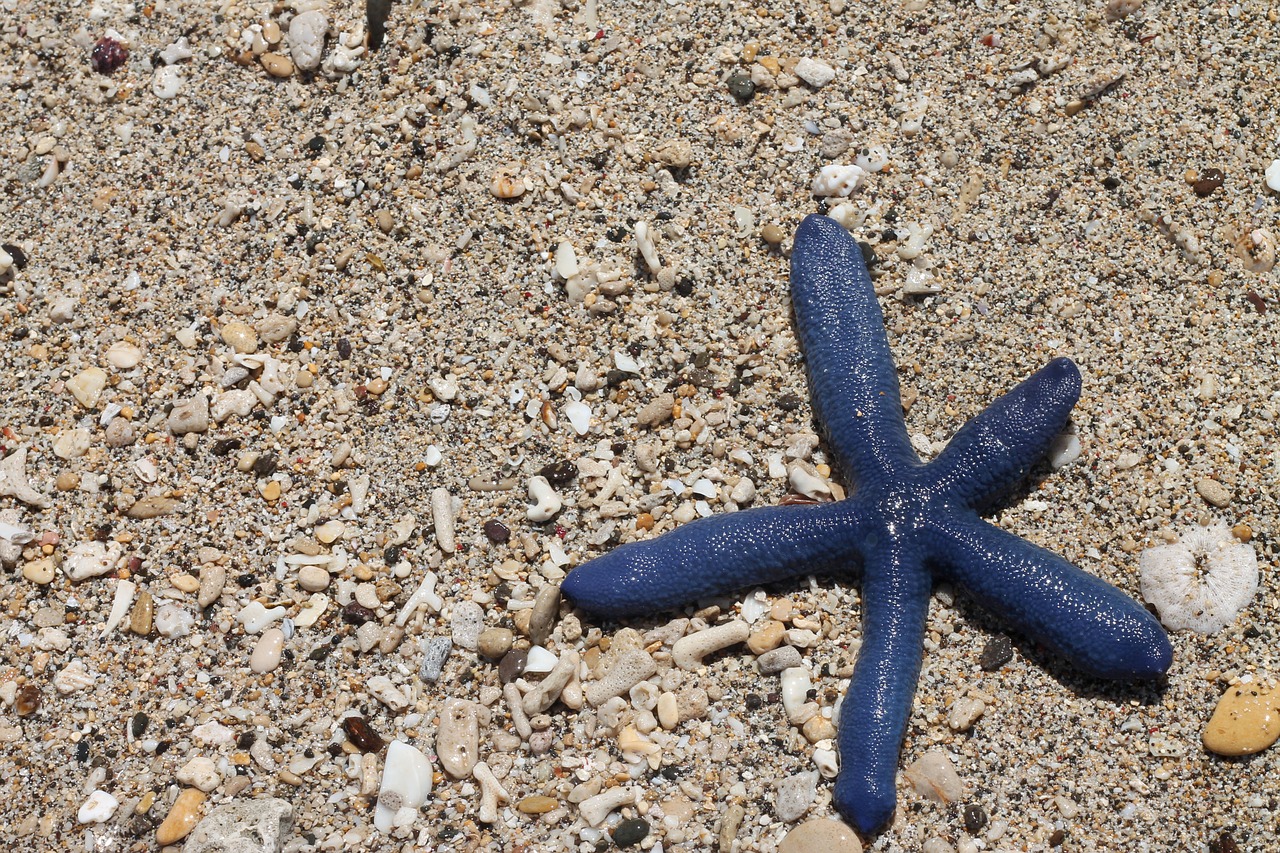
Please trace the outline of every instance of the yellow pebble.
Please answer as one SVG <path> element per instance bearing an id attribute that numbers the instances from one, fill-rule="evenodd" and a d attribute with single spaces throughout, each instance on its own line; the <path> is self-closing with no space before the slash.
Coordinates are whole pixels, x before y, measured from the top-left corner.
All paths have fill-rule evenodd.
<path id="1" fill-rule="evenodd" d="M 1219 755 L 1230 756 L 1248 755 L 1264 750 L 1280 738 L 1280 688 L 1262 686 L 1255 682 L 1236 684 L 1229 688 L 1220 700 L 1202 735 L 1205 748 Z"/>
<path id="2" fill-rule="evenodd" d="M 172 844 L 186 837 L 200 820 L 200 808 L 206 798 L 205 793 L 195 788 L 187 788 L 181 792 L 165 819 L 157 830 L 156 839 L 160 847 Z"/>

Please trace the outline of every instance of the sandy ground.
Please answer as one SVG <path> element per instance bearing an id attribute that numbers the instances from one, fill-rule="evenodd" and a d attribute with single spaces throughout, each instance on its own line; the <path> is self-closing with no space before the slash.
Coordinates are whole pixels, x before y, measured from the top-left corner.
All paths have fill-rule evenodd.
<path id="1" fill-rule="evenodd" d="M 394 5 L 381 51 L 363 54 L 363 8 L 331 7 L 323 66 L 276 79 L 256 56 L 304 4 L 0 0 L 0 238 L 13 262 L 0 284 L 0 444 L 25 456 L 32 496 L 0 496 L 0 518 L 34 533 L 0 573 L 1 824 L 13 850 L 150 850 L 195 757 L 216 770 L 197 816 L 233 800 L 275 796 L 295 809 L 286 849 L 594 850 L 575 800 L 606 787 L 633 785 L 641 803 L 609 819 L 642 818 L 653 850 L 773 849 L 798 820 L 777 819 L 776 781 L 814 770 L 815 749 L 781 711 L 778 678 L 759 676 L 750 650 L 736 645 L 688 677 L 670 670 L 673 613 L 633 622 L 661 667 L 651 692 L 705 690 L 705 714 L 653 734 L 653 762 L 625 753 L 597 710 L 553 705 L 529 739 L 516 735 L 495 662 L 456 644 L 437 682 L 422 679 L 423 641 L 458 636 L 461 604 L 479 605 L 485 628 L 515 628 L 519 648 L 535 593 L 593 554 L 730 505 L 744 477 L 765 506 L 789 491 L 768 460 L 791 451 L 822 467 L 785 289 L 790 234 L 804 214 L 827 208 L 810 191 L 819 168 L 882 145 L 890 163 L 852 195 L 854 234 L 871 245 L 913 437 L 927 456 L 992 399 L 1056 355 L 1072 356 L 1086 378 L 1073 421 L 1083 453 L 1059 471 L 1044 467 L 992 519 L 1138 596 L 1138 552 L 1195 522 L 1248 526 L 1263 574 L 1258 596 L 1224 632 L 1177 636 L 1167 685 L 1129 688 L 1090 683 L 1025 643 L 995 672 L 977 662 L 1001 622 L 950 589 L 935 596 L 917 699 L 900 766 L 941 748 L 965 786 L 957 803 L 928 802 L 900 775 L 898 819 L 873 850 L 1274 850 L 1278 843 L 1275 752 L 1224 761 L 1200 746 L 1201 729 L 1233 677 L 1274 672 L 1277 358 L 1274 234 L 1280 202 L 1262 176 L 1280 150 L 1276 84 L 1280 23 L 1268 2 L 891 3 L 493 2 Z M 479 753 L 516 803 L 549 796 L 543 815 L 503 808 L 481 824 L 478 783 L 441 772 L 415 824 L 388 837 L 372 827 L 379 763 L 358 757 L 340 722 L 349 713 L 432 756 L 446 699 L 478 702 Z M 860 634 L 856 582 L 821 577 L 765 592 L 813 628 L 802 651 L 825 714 L 839 697 Z M 564 611 L 546 645 L 596 659 L 624 627 Z M 527 482 L 553 462 L 572 472 L 553 520 L 528 520 Z M 279 661 L 236 618 L 251 601 L 285 608 Z M 441 597 L 395 630 L 395 617 L 429 570 Z M 113 33 L 129 57 L 110 75 L 92 69 L 93 44 Z M 95 788 L 119 800 L 107 823 L 78 824 L 77 811 Z M 953 702 L 976 695 L 987 709 L 967 732 L 946 725 Z M 680 403 L 676 419 L 643 427 L 636 415 L 666 391 Z M 214 419 L 182 435 L 185 404 L 212 399 Z M 456 542 L 443 551 L 430 504 L 436 489 Z M 821 87 L 796 79 L 801 57 L 835 71 Z M 332 578 L 308 588 L 293 558 L 313 557 Z M 579 274 L 567 283 L 554 272 L 558 246 L 572 246 Z M 637 222 L 655 233 L 656 274 L 636 249 Z M 830 781 L 822 779 L 805 818 L 831 816 Z M 707 623 L 731 618 L 743 595 L 701 608 Z M 125 583 L 135 595 L 119 626 L 104 628 Z M 620 713 L 646 730 L 644 689 Z M 108 571 L 76 582 L 68 571 L 97 557 Z M 495 543 L 482 526 L 496 518 L 512 535 Z"/>

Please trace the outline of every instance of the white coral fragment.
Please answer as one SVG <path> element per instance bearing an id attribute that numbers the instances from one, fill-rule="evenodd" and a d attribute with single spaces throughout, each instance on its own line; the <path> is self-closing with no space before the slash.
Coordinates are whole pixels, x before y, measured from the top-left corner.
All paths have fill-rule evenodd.
<path id="1" fill-rule="evenodd" d="M 1258 587 L 1258 568 L 1254 548 L 1237 540 L 1225 524 L 1219 522 L 1207 527 L 1195 526 L 1184 533 L 1178 542 L 1146 549 L 1140 556 L 1141 590 L 1144 599 L 1157 609 L 1161 623 L 1171 630 L 1188 630 L 1207 635 L 1215 633 L 1228 626 L 1252 599 Z"/>
<path id="2" fill-rule="evenodd" d="M 45 508 L 51 505 L 48 499 L 33 488 L 28 481 L 25 471 L 27 448 L 23 445 L 0 462 L 0 496 L 10 496 L 28 505 Z"/>
<path id="3" fill-rule="evenodd" d="M 868 173 L 858 165 L 850 164 L 833 164 L 822 167 L 812 183 L 812 194 L 816 197 L 848 197 L 865 179 Z"/>

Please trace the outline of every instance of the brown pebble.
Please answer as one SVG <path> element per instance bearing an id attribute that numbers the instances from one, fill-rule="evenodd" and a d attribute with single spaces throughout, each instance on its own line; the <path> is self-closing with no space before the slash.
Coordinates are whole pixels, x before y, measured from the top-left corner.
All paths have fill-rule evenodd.
<path id="1" fill-rule="evenodd" d="M 635 526 L 637 530 L 647 531 L 652 529 L 655 523 L 655 520 L 651 514 L 646 512 L 639 515 L 636 520 Z"/>
<path id="2" fill-rule="evenodd" d="M 200 819 L 200 808 L 206 798 L 206 794 L 196 788 L 188 788 L 183 790 L 174 803 L 168 814 L 157 830 L 156 841 L 161 846 L 172 844 L 186 837 L 194 828 Z"/>
<path id="3" fill-rule="evenodd" d="M 514 641 L 514 634 L 509 628 L 488 628 L 479 635 L 477 643 L 477 649 L 482 656 L 491 660 L 499 660 L 510 650 Z"/>
<path id="4" fill-rule="evenodd" d="M 502 199 L 510 199 L 519 197 L 525 193 L 526 189 L 524 180 L 515 176 L 513 167 L 506 167 L 496 172 L 491 184 L 491 193 L 496 197 Z"/>
<path id="5" fill-rule="evenodd" d="M 1231 503 L 1231 494 L 1223 484 L 1216 480 L 1208 478 L 1202 478 L 1195 483 L 1196 490 L 1205 501 L 1218 508 L 1224 508 Z"/>
<path id="6" fill-rule="evenodd" d="M 71 471 L 62 471 L 58 475 L 55 481 L 55 487 L 60 491 L 64 492 L 71 491 L 79 487 L 80 481 L 79 475 Z"/>
<path id="7" fill-rule="evenodd" d="M 1225 175 L 1220 169 L 1211 168 L 1204 171 L 1197 180 L 1191 181 L 1191 186 L 1197 197 L 1205 198 L 1224 185 Z"/>
<path id="8" fill-rule="evenodd" d="M 536 595 L 528 627 L 528 636 L 535 645 L 543 645 L 549 637 L 559 611 L 560 593 L 558 585 L 549 584 L 542 587 Z"/>
<path id="9" fill-rule="evenodd" d="M 264 53 L 260 58 L 261 64 L 271 76 L 279 78 L 286 78 L 291 76 L 294 72 L 294 65 L 291 59 L 280 54 L 274 53 Z"/>
<path id="10" fill-rule="evenodd" d="M 523 672 L 527 663 L 528 651 L 521 649 L 513 649 L 504 655 L 499 665 L 499 679 L 502 684 L 507 684 L 519 677 Z"/>
<path id="11" fill-rule="evenodd" d="M 761 235 L 765 242 L 771 245 L 779 245 L 785 237 L 785 233 L 781 227 L 774 223 L 767 223 L 761 230 Z"/>
<path id="12" fill-rule="evenodd" d="M 41 696 L 39 688 L 35 684 L 28 683 L 23 685 L 17 690 L 14 702 L 14 708 L 19 717 L 27 717 L 32 715 L 39 709 L 41 702 Z"/>
<path id="13" fill-rule="evenodd" d="M 345 717 L 342 724 L 349 741 L 363 753 L 372 753 L 379 752 L 385 745 L 384 739 L 375 731 L 369 725 L 363 717 L 355 716 Z"/>
<path id="14" fill-rule="evenodd" d="M 377 212 L 375 217 L 379 230 L 385 234 L 389 234 L 394 230 L 395 222 L 393 215 L 389 210 L 382 209 Z"/>
<path id="15" fill-rule="evenodd" d="M 265 150 L 262 145 L 254 141 L 247 141 L 244 146 L 245 151 L 254 162 L 261 162 L 265 157 Z"/>
<path id="16" fill-rule="evenodd" d="M 1280 737 L 1280 687 L 1262 687 L 1256 681 L 1231 686 L 1220 700 L 1204 731 L 1202 738 L 1205 748 L 1219 755 L 1230 756 L 1249 755 L 1268 748 Z"/>
<path id="17" fill-rule="evenodd" d="M 557 800 L 551 797 L 538 795 L 534 795 L 525 798 L 519 801 L 516 806 L 517 811 L 526 814 L 543 814 L 551 811 L 556 808 L 559 804 Z"/>
<path id="18" fill-rule="evenodd" d="M 510 537 L 510 531 L 508 527 L 500 521 L 495 519 L 485 521 L 482 527 L 483 532 L 490 541 L 496 544 L 506 543 Z"/>
<path id="19" fill-rule="evenodd" d="M 148 591 L 141 591 L 135 601 L 130 614 L 130 631 L 140 636 L 146 636 L 151 633 L 153 627 L 154 609 L 154 599 Z"/>

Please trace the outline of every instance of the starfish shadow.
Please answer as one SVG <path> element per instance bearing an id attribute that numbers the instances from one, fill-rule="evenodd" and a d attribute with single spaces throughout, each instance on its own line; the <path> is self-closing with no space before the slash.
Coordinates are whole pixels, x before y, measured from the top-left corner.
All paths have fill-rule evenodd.
<path id="1" fill-rule="evenodd" d="M 838 470 L 856 487 L 845 500 L 812 506 L 765 507 L 709 516 L 651 540 L 624 545 L 575 569 L 562 581 L 561 590 L 579 607 L 598 616 L 619 618 L 664 610 L 741 588 L 780 582 L 827 567 L 845 571 L 861 565 L 862 643 L 839 720 L 838 743 L 841 765 L 834 792 L 835 807 L 862 833 L 877 833 L 891 821 L 896 804 L 896 768 L 918 678 L 929 599 L 935 579 L 949 581 L 1016 632 L 1057 653 L 1086 675 L 1110 680 L 1155 679 L 1169 668 L 1173 651 L 1158 621 L 1128 596 L 1063 559 L 982 519 L 977 511 L 1020 483 L 1064 426 L 1080 392 L 1080 374 L 1070 359 L 1056 359 L 969 420 L 933 460 L 923 464 L 910 446 L 882 314 L 859 245 L 833 219 L 808 216 L 797 230 L 791 262 L 791 294 L 798 337 L 805 353 L 812 406 Z"/>

